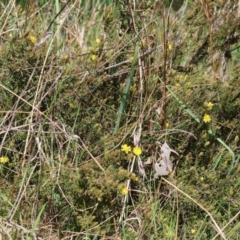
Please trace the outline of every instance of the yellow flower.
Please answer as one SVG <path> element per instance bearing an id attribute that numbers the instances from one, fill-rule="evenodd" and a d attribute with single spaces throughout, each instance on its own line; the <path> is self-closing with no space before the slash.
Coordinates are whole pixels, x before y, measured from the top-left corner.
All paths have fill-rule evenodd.
<path id="1" fill-rule="evenodd" d="M 126 153 L 129 154 L 127 153 L 131 152 L 131 146 L 129 146 L 126 144 L 125 144 L 121 146 L 121 150 Z"/>
<path id="2" fill-rule="evenodd" d="M 29 35 L 29 40 L 33 43 L 35 44 L 37 41 L 36 37 L 32 35 L 30 37 Z"/>
<path id="3" fill-rule="evenodd" d="M 141 155 L 142 153 L 142 149 L 139 147 L 134 147 L 133 149 L 133 153 L 137 156 Z"/>
<path id="4" fill-rule="evenodd" d="M 191 229 L 191 233 L 193 236 L 196 232 L 196 230 L 195 229 Z"/>
<path id="5" fill-rule="evenodd" d="M 92 56 L 91 54 L 91 60 L 94 61 L 97 59 L 97 56 L 93 54 Z"/>
<path id="6" fill-rule="evenodd" d="M 1 157 L 0 158 L 0 163 L 5 163 L 9 162 L 9 158 L 5 156 Z"/>
<path id="7" fill-rule="evenodd" d="M 95 44 L 100 44 L 101 42 L 102 41 L 98 38 L 96 38 L 95 42 L 97 43 Z"/>
<path id="8" fill-rule="evenodd" d="M 204 106 L 208 109 L 206 110 L 210 110 L 209 111 L 213 109 L 211 108 L 215 105 L 211 102 L 207 102 L 205 104 L 204 102 Z"/>
<path id="9" fill-rule="evenodd" d="M 123 187 L 125 188 L 122 188 L 121 194 L 125 196 L 128 194 L 128 190 L 127 187 Z"/>
<path id="10" fill-rule="evenodd" d="M 203 121 L 204 123 L 208 123 L 211 122 L 211 118 L 210 115 L 206 114 L 204 114 Z"/>
<path id="11" fill-rule="evenodd" d="M 168 50 L 171 51 L 173 47 L 172 46 L 170 43 L 168 46 Z"/>

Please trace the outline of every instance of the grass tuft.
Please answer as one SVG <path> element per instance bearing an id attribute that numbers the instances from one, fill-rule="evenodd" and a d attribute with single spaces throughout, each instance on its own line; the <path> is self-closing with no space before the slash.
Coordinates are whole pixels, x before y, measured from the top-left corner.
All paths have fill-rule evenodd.
<path id="1" fill-rule="evenodd" d="M 149 1 L 102 1 L 98 0 L 90 1 L 1 1 L 0 18 L 0 64 L 1 68 L 0 79 L 0 203 L 0 234 L 3 239 L 195 239 L 239 239 L 239 200 L 240 196 L 239 165 L 240 130 L 239 123 L 240 102 L 239 83 L 239 50 L 238 41 L 240 37 L 238 1 Z"/>

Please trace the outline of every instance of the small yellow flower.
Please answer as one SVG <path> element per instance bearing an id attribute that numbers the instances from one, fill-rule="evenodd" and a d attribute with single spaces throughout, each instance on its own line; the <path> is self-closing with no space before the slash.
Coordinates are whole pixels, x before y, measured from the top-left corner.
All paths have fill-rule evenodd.
<path id="1" fill-rule="evenodd" d="M 196 232 L 196 230 L 195 229 L 191 229 L 191 233 L 193 236 Z"/>
<path id="2" fill-rule="evenodd" d="M 209 111 L 213 109 L 211 108 L 215 105 L 211 102 L 207 102 L 205 104 L 204 102 L 204 106 L 208 109 L 206 110 L 210 110 Z"/>
<path id="3" fill-rule="evenodd" d="M 211 118 L 210 115 L 206 114 L 204 114 L 203 121 L 205 123 L 210 123 L 211 122 Z"/>
<path id="4" fill-rule="evenodd" d="M 204 177 L 200 177 L 200 181 L 203 182 L 204 181 Z"/>
<path id="5" fill-rule="evenodd" d="M 131 146 L 126 145 L 128 144 L 124 144 L 121 146 L 121 150 L 127 154 L 130 152 L 131 152 Z"/>
<path id="6" fill-rule="evenodd" d="M 142 149 L 139 147 L 134 147 L 133 149 L 133 153 L 137 156 L 141 155 L 142 153 Z"/>
<path id="7" fill-rule="evenodd" d="M 122 188 L 121 194 L 125 196 L 128 194 L 128 190 L 127 187 L 123 187 L 125 188 Z"/>
<path id="8" fill-rule="evenodd" d="M 0 158 L 0 163 L 5 163 L 9 162 L 9 158 L 5 156 L 1 157 Z"/>
<path id="9" fill-rule="evenodd" d="M 168 46 L 168 50 L 171 51 L 173 47 L 172 46 L 170 43 Z"/>
<path id="10" fill-rule="evenodd" d="M 94 53 L 92 56 L 91 54 L 91 60 L 94 61 L 98 58 L 97 57 Z"/>
<path id="11" fill-rule="evenodd" d="M 35 44 L 37 41 L 36 37 L 32 35 L 30 37 L 29 35 L 29 40 L 33 43 Z"/>
<path id="12" fill-rule="evenodd" d="M 97 43 L 95 44 L 100 44 L 101 42 L 102 41 L 98 38 L 96 38 L 95 42 Z"/>

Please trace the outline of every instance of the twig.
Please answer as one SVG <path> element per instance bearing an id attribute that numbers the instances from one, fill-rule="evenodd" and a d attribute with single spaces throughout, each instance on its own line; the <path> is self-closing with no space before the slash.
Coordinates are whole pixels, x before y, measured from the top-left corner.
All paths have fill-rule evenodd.
<path id="1" fill-rule="evenodd" d="M 96 73 L 100 73 L 110 69 L 118 67 L 125 64 L 131 63 L 131 61 L 130 60 L 127 60 L 123 61 L 119 63 L 109 66 L 110 67 L 101 68 L 97 70 L 96 69 Z M 138 57 L 138 59 L 143 57 L 157 50 L 161 45 L 158 46 L 153 48 L 151 48 L 149 49 L 143 53 Z"/>
<path id="2" fill-rule="evenodd" d="M 78 137 L 82 145 L 87 152 L 90 156 L 95 162 L 102 171 L 105 172 L 105 170 L 98 161 L 91 153 L 88 149 L 87 147 L 81 139 L 82 138 Z"/>

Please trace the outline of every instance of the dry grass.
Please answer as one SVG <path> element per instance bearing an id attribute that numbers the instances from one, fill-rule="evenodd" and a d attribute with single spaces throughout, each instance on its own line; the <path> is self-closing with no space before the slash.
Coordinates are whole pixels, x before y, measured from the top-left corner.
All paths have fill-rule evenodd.
<path id="1" fill-rule="evenodd" d="M 239 235 L 239 166 L 239 119 L 240 105 L 238 85 L 239 80 L 238 43 L 240 33 L 238 19 L 238 1 L 215 2 L 186 1 L 178 11 L 175 4 L 167 6 L 158 1 L 124 1 L 108 4 L 98 1 L 91 5 L 88 1 L 65 1 L 65 3 L 46 1 L 40 6 L 33 2 L 23 9 L 12 1 L 2 6 L 1 15 L 0 64 L 2 70 L 0 76 L 1 121 L 0 168 L 1 181 L 0 194 L 0 239 L 176 239 L 237 239 Z M 154 179 L 157 162 L 162 164 L 157 175 L 167 175 Z M 132 148 L 127 154 L 120 149 L 123 143 Z M 164 153 L 164 141 L 173 149 Z M 143 150 L 139 156 L 132 149 L 137 146 Z"/>

